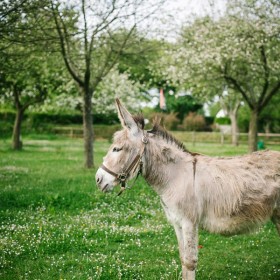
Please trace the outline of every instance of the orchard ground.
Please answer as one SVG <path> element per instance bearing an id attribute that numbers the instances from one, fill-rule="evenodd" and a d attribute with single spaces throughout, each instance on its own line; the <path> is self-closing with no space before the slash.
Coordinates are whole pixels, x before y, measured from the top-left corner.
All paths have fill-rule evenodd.
<path id="1" fill-rule="evenodd" d="M 11 151 L 10 140 L 0 140 L 0 278 L 5 280 L 24 279 L 164 279 L 181 279 L 181 270 L 176 238 L 172 227 L 167 221 L 161 208 L 159 198 L 141 177 L 133 189 L 126 191 L 121 197 L 116 196 L 117 191 L 106 195 L 100 192 L 95 185 L 94 177 L 96 169 L 86 171 L 83 167 L 83 143 L 81 139 L 71 139 L 53 136 L 39 136 L 24 138 L 24 149 L 19 152 Z M 269 222 L 254 234 L 229 237 L 224 237 L 200 231 L 199 240 L 199 259 L 197 279 L 280 279 L 280 240 L 273 223 Z M 196 144 L 195 147 L 188 146 L 190 150 L 213 156 L 245 154 L 248 146 L 233 147 L 229 145 L 211 144 Z M 97 167 L 100 163 L 110 144 L 106 141 L 96 141 L 95 146 L 95 161 Z M 266 148 L 280 150 L 279 145 Z"/>

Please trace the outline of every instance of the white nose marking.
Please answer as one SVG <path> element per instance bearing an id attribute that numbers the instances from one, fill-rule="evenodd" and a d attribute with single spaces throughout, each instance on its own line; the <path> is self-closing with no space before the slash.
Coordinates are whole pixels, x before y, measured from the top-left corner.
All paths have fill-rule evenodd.
<path id="1" fill-rule="evenodd" d="M 97 174 L 96 172 L 96 182 L 99 186 L 101 184 L 103 180 L 103 176 L 101 174 Z"/>
<path id="2" fill-rule="evenodd" d="M 114 185 L 115 177 L 108 173 L 104 170 L 100 168 L 99 168 L 96 173 L 95 177 L 96 185 L 101 189 L 105 187 L 104 191 L 105 190 L 107 190 L 109 186 Z"/>

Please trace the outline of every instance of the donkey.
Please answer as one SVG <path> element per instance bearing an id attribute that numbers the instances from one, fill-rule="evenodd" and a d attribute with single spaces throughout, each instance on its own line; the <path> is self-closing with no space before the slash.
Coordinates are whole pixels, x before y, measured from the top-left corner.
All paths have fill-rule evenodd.
<path id="1" fill-rule="evenodd" d="M 118 115 L 124 129 L 114 134 L 114 141 L 96 174 L 96 181 L 99 188 L 104 192 L 109 192 L 120 183 L 123 192 L 126 186 L 126 181 L 135 177 L 140 173 L 153 188 L 160 197 L 161 203 L 167 217 L 173 226 L 178 240 L 183 279 L 195 279 L 195 274 L 198 258 L 198 226 L 211 232 L 226 235 L 231 235 L 248 232 L 266 222 L 271 218 L 280 234 L 280 152 L 270 151 L 257 152 L 243 156 L 229 157 L 210 157 L 200 154 L 192 153 L 185 149 L 184 145 L 177 140 L 156 122 L 150 131 L 144 131 L 144 120 L 142 116 L 132 116 L 117 98 L 116 101 Z"/>

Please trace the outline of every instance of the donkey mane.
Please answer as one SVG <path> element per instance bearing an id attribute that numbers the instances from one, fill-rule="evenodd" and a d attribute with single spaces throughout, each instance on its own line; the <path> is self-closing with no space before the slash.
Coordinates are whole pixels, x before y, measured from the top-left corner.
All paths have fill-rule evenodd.
<path id="1" fill-rule="evenodd" d="M 137 114 L 132 116 L 135 122 L 137 123 L 138 127 L 139 127 L 143 130 L 145 125 L 144 116 L 140 113 Z"/>
<path id="2" fill-rule="evenodd" d="M 163 127 L 160 124 L 158 120 L 155 120 L 152 129 L 147 132 L 150 133 L 160 137 L 166 141 L 168 143 L 172 143 L 176 145 L 179 149 L 185 152 L 189 152 L 184 145 L 184 144 L 177 139 L 171 134 Z"/>
<path id="3" fill-rule="evenodd" d="M 160 123 L 161 120 L 159 118 L 155 118 L 153 121 L 153 125 L 152 129 L 147 131 L 147 132 L 155 135 L 160 137 L 166 141 L 167 143 L 171 143 L 176 145 L 179 149 L 185 152 L 187 152 L 193 154 L 191 152 L 187 150 L 183 143 L 177 139 L 164 128 Z M 144 129 L 145 124 L 144 117 L 143 115 L 139 113 L 140 114 L 134 115 L 132 116 L 139 128 Z"/>

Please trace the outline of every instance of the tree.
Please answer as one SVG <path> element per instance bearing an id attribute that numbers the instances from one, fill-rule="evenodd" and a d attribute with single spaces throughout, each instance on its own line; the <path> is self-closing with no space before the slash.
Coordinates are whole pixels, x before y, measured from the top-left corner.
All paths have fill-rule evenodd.
<path id="1" fill-rule="evenodd" d="M 238 144 L 238 131 L 239 133 L 238 124 L 237 118 L 238 116 L 238 111 L 241 105 L 241 101 L 242 99 L 240 95 L 235 92 L 231 89 L 226 88 L 220 96 L 219 100 L 222 108 L 229 117 L 231 121 L 231 128 L 232 144 L 235 146 L 239 145 Z"/>
<path id="2" fill-rule="evenodd" d="M 92 105 L 91 101 L 94 93 L 97 87 L 102 80 L 117 63 L 119 59 L 124 53 L 137 29 L 138 24 L 143 20 L 148 18 L 156 12 L 159 6 L 164 1 L 160 0 L 151 2 L 147 0 L 132 0 L 124 1 L 120 0 L 108 1 L 95 1 L 93 2 L 82 0 L 80 6 L 68 5 L 64 6 L 52 0 L 51 7 L 52 13 L 60 43 L 60 49 L 67 69 L 79 87 L 83 102 L 84 153 L 85 155 L 85 167 L 89 168 L 93 166 L 94 162 L 93 153 L 93 128 Z M 73 15 L 73 10 L 77 15 L 71 27 L 66 23 Z"/>
<path id="3" fill-rule="evenodd" d="M 12 61 L 2 66 L 6 70 L 4 71 L 0 70 L 0 78 L 2 102 L 12 102 L 16 111 L 16 115 L 13 129 L 12 144 L 13 149 L 18 150 L 22 149 L 21 132 L 21 127 L 24 114 L 29 107 L 44 101 L 48 94 L 56 89 L 61 81 L 62 72 L 59 79 L 56 75 L 59 68 L 56 60 L 49 56 L 36 53 L 26 55 L 26 51 L 20 47 L 9 48 L 14 54 L 17 53 Z"/>
<path id="4" fill-rule="evenodd" d="M 145 38 L 145 34 L 139 32 L 132 35 L 134 36 L 130 39 L 134 41 L 134 42 L 128 46 L 124 54 L 120 58 L 118 64 L 118 68 L 121 73 L 125 72 L 129 73 L 131 79 L 138 82 L 142 85 L 144 89 L 149 89 L 153 87 L 159 87 L 162 77 L 157 76 L 153 66 L 156 65 L 161 56 L 164 55 L 164 48 L 168 45 L 165 41 L 156 39 Z M 163 84 L 160 85 L 163 86 Z"/>
<path id="5" fill-rule="evenodd" d="M 255 151 L 257 148 L 257 141 L 258 123 L 261 112 L 266 107 L 273 96 L 280 93 L 280 61 L 279 57 L 280 45 L 279 37 L 280 31 L 279 23 L 280 3 L 276 1 L 271 0 L 269 1 L 247 1 L 245 4 L 240 1 L 236 1 L 235 5 L 229 7 L 229 14 L 231 15 L 233 23 L 230 27 L 237 31 L 232 38 L 240 41 L 236 46 L 241 48 L 241 52 L 235 59 L 234 55 L 232 58 L 238 61 L 228 60 L 223 69 L 223 75 L 227 82 L 242 95 L 245 101 L 248 105 L 251 113 L 249 131 L 249 151 Z M 241 7 L 244 12 L 239 14 Z"/>
<path id="6" fill-rule="evenodd" d="M 181 123 L 187 115 L 192 112 L 194 113 L 195 112 L 202 111 L 203 105 L 196 100 L 192 95 L 184 93 L 176 92 L 178 93 L 173 93 L 171 94 L 167 92 L 165 95 L 166 97 L 166 105 L 167 109 L 166 112 L 170 112 L 177 113 L 177 116 Z"/>
<path id="7" fill-rule="evenodd" d="M 27 0 L 16 0 L 12 1 L 1 1 L 0 4 L 0 52 L 3 52 L 11 43 L 14 36 L 10 36 L 14 33 L 10 31 L 20 22 L 21 18 L 21 12 L 22 12 L 29 1 Z"/>
<path id="8" fill-rule="evenodd" d="M 55 44 L 49 40 L 51 38 L 46 36 L 46 30 L 53 39 L 53 28 L 50 24 L 49 18 L 46 12 L 46 1 L 17 0 L 9 2 L 6 1 L 0 4 L 0 29 L 2 32 L 0 38 L 1 65 L 0 68 L 1 98 L 2 102 L 11 101 L 15 107 L 16 113 L 12 139 L 12 147 L 17 150 L 22 148 L 21 135 L 21 125 L 25 111 L 31 106 L 44 101 L 48 93 L 56 88 L 61 81 L 62 76 L 59 58 L 52 53 L 53 48 Z"/>
<path id="9" fill-rule="evenodd" d="M 249 134 L 249 151 L 251 152 L 257 149 L 257 141 L 258 121 L 260 114 L 274 95 L 279 94 L 280 86 L 280 44 L 279 40 L 280 28 L 279 20 L 280 6 L 279 2 L 272 0 L 267 1 L 263 0 L 243 1 L 236 0 L 231 2 L 226 15 L 216 20 L 209 17 L 198 19 L 191 25 L 184 29 L 177 48 L 177 53 L 172 53 L 172 62 L 166 72 L 170 77 L 189 88 L 198 95 L 206 99 L 221 91 L 225 83 L 236 92 L 238 92 L 249 107 L 251 112 Z M 179 65 L 178 69 L 173 65 Z"/>
<path id="10" fill-rule="evenodd" d="M 38 44 L 44 45 L 47 49 L 51 46 L 50 41 L 53 40 L 53 29 L 50 25 L 50 22 L 45 9 L 49 0 L 15 0 L 11 1 L 1 1 L 0 4 L 0 59 L 4 59 L 11 53 L 8 51 L 11 46 L 18 45 L 24 45 L 31 52 L 33 47 L 37 47 Z M 47 33 L 52 34 L 52 37 L 46 37 Z"/>

